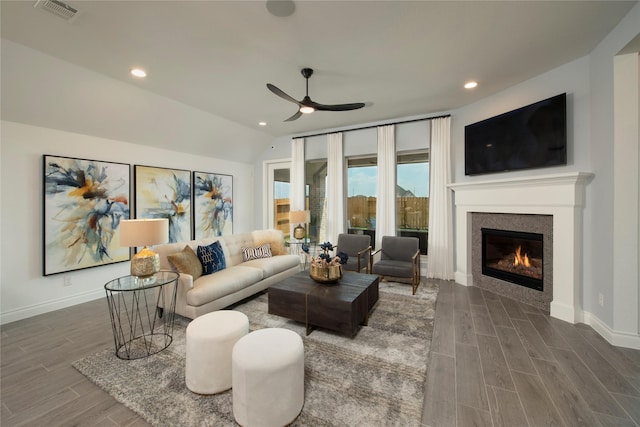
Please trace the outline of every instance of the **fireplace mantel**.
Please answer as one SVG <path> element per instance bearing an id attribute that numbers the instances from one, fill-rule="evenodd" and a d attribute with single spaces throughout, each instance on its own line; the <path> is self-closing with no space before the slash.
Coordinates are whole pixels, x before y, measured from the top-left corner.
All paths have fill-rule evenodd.
<path id="1" fill-rule="evenodd" d="M 582 314 L 579 298 L 582 279 L 582 209 L 584 205 L 584 189 L 594 174 L 581 172 L 562 173 L 529 177 L 449 184 L 449 188 L 455 192 L 456 222 L 456 263 L 455 282 L 467 286 L 474 285 L 471 273 L 471 212 L 494 213 L 540 214 L 553 216 L 553 253 L 555 254 L 553 264 L 553 299 L 550 306 L 551 316 L 573 323 L 579 321 Z"/>

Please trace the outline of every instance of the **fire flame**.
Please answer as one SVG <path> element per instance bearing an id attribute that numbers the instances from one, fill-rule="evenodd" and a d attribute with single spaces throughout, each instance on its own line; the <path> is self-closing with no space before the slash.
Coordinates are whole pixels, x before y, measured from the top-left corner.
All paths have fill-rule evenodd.
<path id="1" fill-rule="evenodd" d="M 522 265 L 526 267 L 531 267 L 531 265 L 527 254 L 525 252 L 522 256 L 521 253 L 521 246 L 518 246 L 515 253 L 514 262 L 514 266 Z"/>

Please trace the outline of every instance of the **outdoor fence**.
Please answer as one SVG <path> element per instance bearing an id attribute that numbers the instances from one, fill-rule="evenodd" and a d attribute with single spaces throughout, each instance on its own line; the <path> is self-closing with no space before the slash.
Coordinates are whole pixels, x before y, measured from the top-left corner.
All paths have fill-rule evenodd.
<path id="1" fill-rule="evenodd" d="M 429 206 L 429 197 L 398 197 L 396 200 L 396 223 L 399 228 L 420 230 L 428 228 Z M 363 229 L 375 228 L 375 224 L 376 210 L 376 197 L 357 196 L 347 198 L 347 208 L 349 224 L 350 228 L 365 228 Z"/>
<path id="2" fill-rule="evenodd" d="M 420 230 L 426 230 L 428 227 L 429 209 L 429 197 L 398 197 L 396 200 L 396 224 L 399 229 Z M 348 227 L 351 229 L 357 228 L 362 229 L 375 229 L 376 207 L 376 197 L 359 196 L 347 197 Z M 275 199 L 274 204 L 274 210 L 275 228 L 283 231 L 285 237 L 289 237 L 290 229 L 289 220 L 290 202 L 288 198 Z"/>

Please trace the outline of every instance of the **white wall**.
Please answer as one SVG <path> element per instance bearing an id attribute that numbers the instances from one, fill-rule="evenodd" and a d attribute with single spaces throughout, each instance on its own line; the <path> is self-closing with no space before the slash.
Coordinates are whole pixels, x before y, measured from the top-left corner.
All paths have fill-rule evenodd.
<path id="1" fill-rule="evenodd" d="M 90 300 L 104 297 L 103 284 L 112 279 L 129 273 L 129 262 L 104 266 L 44 277 L 42 273 L 43 242 L 42 159 L 43 154 L 181 169 L 221 173 L 233 175 L 234 195 L 234 232 L 254 230 L 254 165 L 225 161 L 214 158 L 193 155 L 124 142 L 10 122 L 1 121 L 2 142 L 0 148 L 0 203 L 2 207 L 0 277 L 0 323 L 6 323 Z M 70 287 L 63 285 L 65 275 L 71 283 Z M 131 199 L 135 196 L 132 188 Z"/>
<path id="2" fill-rule="evenodd" d="M 640 318 L 638 311 L 639 285 L 638 265 L 639 251 L 639 208 L 638 197 L 640 185 L 640 173 L 638 169 L 640 149 L 639 129 L 640 105 L 640 58 L 637 52 L 615 57 L 614 106 L 615 110 L 614 121 L 614 225 L 613 281 L 614 285 L 612 302 L 615 306 L 613 324 L 614 330 L 625 331 L 639 330 L 638 325 Z M 630 193 L 637 197 L 629 197 Z"/>
<path id="3" fill-rule="evenodd" d="M 591 104 L 589 72 L 589 58 L 585 57 L 566 64 L 490 97 L 455 111 L 452 120 L 452 153 L 454 182 L 458 183 L 506 179 L 567 172 L 592 172 L 590 157 L 591 145 L 590 124 L 590 114 Z M 567 165 L 519 171 L 471 176 L 464 176 L 464 126 L 550 97 L 561 93 L 567 93 Z M 591 280 L 587 269 L 589 264 L 587 254 L 591 252 L 591 244 L 593 231 L 591 226 L 594 206 L 593 199 L 587 197 L 583 221 L 583 270 L 582 274 L 583 284 L 582 290 Z M 581 292 L 578 297 L 582 302 L 583 296 Z"/>
<path id="4" fill-rule="evenodd" d="M 571 62 L 492 96 L 456 110 L 452 116 L 452 129 L 451 134 L 454 183 L 493 180 L 563 172 L 586 171 L 590 168 L 589 148 L 590 144 L 589 125 L 590 100 L 589 87 L 589 61 L 586 57 Z M 471 176 L 464 176 L 464 130 L 465 126 L 524 106 L 562 93 L 567 93 L 567 165 L 519 171 Z"/>
<path id="5" fill-rule="evenodd" d="M 615 142 L 614 117 L 615 112 L 614 93 L 615 74 L 614 70 L 615 56 L 631 41 L 640 34 L 640 3 L 634 7 L 594 50 L 590 56 L 590 87 L 592 99 L 590 121 L 592 170 L 596 175 L 594 180 L 588 187 L 588 197 L 593 200 L 591 216 L 591 244 L 586 259 L 590 267 L 587 273 L 589 280 L 585 281 L 583 306 L 586 312 L 593 314 L 594 327 L 599 327 L 602 334 L 632 335 L 638 338 L 638 329 L 637 325 L 631 330 L 616 325 L 613 319 L 617 316 L 637 316 L 638 306 L 631 308 L 621 301 L 632 299 L 637 301 L 637 292 L 638 282 L 634 283 L 635 292 L 623 289 L 628 285 L 614 281 L 614 253 L 622 243 L 614 237 L 614 212 L 616 187 L 614 153 Z M 617 147 L 617 156 L 633 155 L 633 148 L 625 154 L 623 147 Z M 630 203 L 638 204 L 638 194 L 627 194 Z M 602 307 L 598 304 L 599 294 L 603 294 L 605 303 Z"/>
<path id="6" fill-rule="evenodd" d="M 452 116 L 452 154 L 455 182 L 468 182 L 566 172 L 591 172 L 595 174 L 593 181 L 586 186 L 586 207 L 583 212 L 584 235 L 581 303 L 585 320 L 610 341 L 622 345 L 639 342 L 638 314 L 638 282 L 632 278 L 639 276 L 636 258 L 635 275 L 631 273 L 618 282 L 614 273 L 614 252 L 622 250 L 624 243 L 614 238 L 614 195 L 618 189 L 614 176 L 614 145 L 616 141 L 614 127 L 614 57 L 640 33 L 640 2 L 627 14 L 616 28 L 588 56 L 564 65 L 497 94 L 455 111 Z M 464 126 L 563 92 L 568 93 L 568 162 L 566 166 L 470 177 L 464 176 Z M 637 141 L 635 146 L 615 145 L 617 159 L 630 157 L 637 170 L 638 150 Z M 639 200 L 638 191 L 623 192 L 628 199 L 623 204 L 638 206 Z M 603 307 L 597 303 L 600 293 L 604 298 Z M 614 318 L 631 320 L 616 324 Z"/>

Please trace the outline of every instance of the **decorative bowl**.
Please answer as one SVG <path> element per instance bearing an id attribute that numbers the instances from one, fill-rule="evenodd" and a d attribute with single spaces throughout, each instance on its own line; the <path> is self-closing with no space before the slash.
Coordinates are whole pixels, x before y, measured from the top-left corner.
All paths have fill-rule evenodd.
<path id="1" fill-rule="evenodd" d="M 336 283 L 342 276 L 342 266 L 340 265 L 319 266 L 311 263 L 309 271 L 309 276 L 315 281 L 319 283 Z"/>

